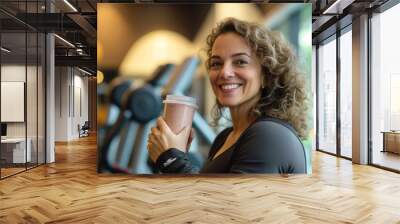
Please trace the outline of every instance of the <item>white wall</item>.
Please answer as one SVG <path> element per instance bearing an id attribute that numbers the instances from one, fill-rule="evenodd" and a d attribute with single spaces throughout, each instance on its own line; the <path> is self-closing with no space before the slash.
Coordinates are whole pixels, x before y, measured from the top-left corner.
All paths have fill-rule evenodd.
<path id="1" fill-rule="evenodd" d="M 4 81 L 21 81 L 25 82 L 25 65 L 20 65 L 14 64 L 16 65 L 9 64 L 11 65 L 2 65 L 1 68 L 1 80 Z"/>
<path id="2" fill-rule="evenodd" d="M 73 96 L 71 96 L 74 100 L 73 105 L 74 103 L 74 107 L 72 109 L 73 113 L 72 114 L 72 118 L 71 133 L 72 138 L 78 138 L 79 133 L 77 128 L 78 124 L 83 125 L 85 121 L 88 121 L 88 78 L 86 77 L 80 76 L 84 73 L 82 73 L 78 70 L 74 70 L 74 80 L 73 85 L 74 87 Z"/>
<path id="3" fill-rule="evenodd" d="M 56 67 L 55 70 L 55 141 L 68 141 L 68 121 L 69 113 L 68 109 L 69 105 L 68 87 L 70 82 L 68 73 L 69 69 L 66 67 Z"/>
<path id="4" fill-rule="evenodd" d="M 83 125 L 88 119 L 88 78 L 83 76 L 84 74 L 75 68 L 69 67 L 56 67 L 56 78 L 55 109 L 56 128 L 55 137 L 55 141 L 67 141 L 79 138 L 78 128 L 78 124 Z"/>

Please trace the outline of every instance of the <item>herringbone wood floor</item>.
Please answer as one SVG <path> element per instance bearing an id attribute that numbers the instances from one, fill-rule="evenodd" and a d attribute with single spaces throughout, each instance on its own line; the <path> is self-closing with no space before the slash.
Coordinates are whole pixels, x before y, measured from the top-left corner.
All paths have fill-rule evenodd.
<path id="1" fill-rule="evenodd" d="M 40 167 L 7 179 L 0 181 L 0 223 L 172 223 L 328 223 L 400 223 L 400 175 L 368 166 L 351 165 L 351 162 L 318 152 L 313 154 L 313 174 L 309 176 L 294 176 L 286 177 L 263 175 L 240 176 L 154 177 L 141 177 L 100 175 L 96 173 L 96 144 L 94 136 L 67 144 L 58 144 L 56 148 L 56 163 Z"/>

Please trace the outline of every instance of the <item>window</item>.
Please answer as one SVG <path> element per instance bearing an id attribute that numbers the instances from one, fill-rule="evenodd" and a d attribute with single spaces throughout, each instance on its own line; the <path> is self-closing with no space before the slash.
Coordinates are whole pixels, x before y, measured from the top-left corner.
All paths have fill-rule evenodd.
<path id="1" fill-rule="evenodd" d="M 2 138 L 0 146 L 0 179 L 10 176 L 45 163 L 45 60 L 46 56 L 45 49 L 45 34 L 36 29 L 25 26 L 23 23 L 15 23 L 15 18 L 1 12 L 0 15 L 4 21 L 10 22 L 2 24 L 0 31 L 0 41 L 1 49 L 0 66 L 1 72 L 0 79 L 1 83 L 0 87 L 2 96 L 0 99 L 0 111 L 3 116 L 0 122 L 6 129 L 2 134 Z M 33 2 L 19 2 L 18 5 L 21 11 L 21 16 L 24 13 L 33 13 L 40 12 L 40 6 L 44 4 L 44 1 L 35 1 Z M 13 3 L 1 1 L 0 6 L 5 6 Z"/>
<path id="2" fill-rule="evenodd" d="M 371 111 L 372 163 L 376 165 L 382 166 L 393 169 L 400 170 L 400 102 L 399 98 L 400 94 L 400 64 L 398 58 L 398 52 L 400 52 L 400 45 L 398 41 L 400 38 L 400 34 L 396 28 L 400 19 L 400 5 L 397 5 L 381 13 L 374 15 L 371 20 L 372 37 L 371 72 Z"/>
<path id="3" fill-rule="evenodd" d="M 351 29 L 340 36 L 340 123 L 341 121 L 340 128 L 340 148 L 341 156 L 352 158 L 352 36 L 351 27 L 348 27 Z"/>
<path id="4" fill-rule="evenodd" d="M 319 46 L 318 51 L 318 121 L 318 149 L 328 152 L 332 153 L 336 153 L 336 83 L 336 41 L 334 36 L 331 41 Z"/>

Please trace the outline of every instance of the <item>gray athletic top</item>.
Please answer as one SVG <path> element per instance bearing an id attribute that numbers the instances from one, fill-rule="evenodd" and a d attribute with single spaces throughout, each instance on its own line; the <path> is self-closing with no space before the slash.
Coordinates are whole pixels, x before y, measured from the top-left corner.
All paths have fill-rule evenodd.
<path id="1" fill-rule="evenodd" d="M 207 160 L 201 169 L 192 165 L 188 158 L 187 154 L 177 149 L 172 148 L 161 154 L 156 163 L 159 170 L 163 173 L 282 173 L 306 173 L 306 160 L 305 151 L 303 145 L 295 131 L 289 124 L 279 119 L 269 118 L 259 118 L 246 129 L 232 146 L 214 159 L 212 159 L 224 143 L 230 132 L 232 131 L 232 127 L 224 129 L 216 138 L 211 147 Z"/>

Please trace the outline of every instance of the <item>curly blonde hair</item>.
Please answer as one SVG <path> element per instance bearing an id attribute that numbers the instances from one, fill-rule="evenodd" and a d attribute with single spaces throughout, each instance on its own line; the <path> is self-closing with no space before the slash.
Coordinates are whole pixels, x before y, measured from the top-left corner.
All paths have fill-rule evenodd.
<path id="1" fill-rule="evenodd" d="M 260 25 L 243 21 L 233 18 L 227 18 L 216 26 L 212 31 L 207 38 L 207 46 L 206 50 L 207 56 L 206 65 L 207 71 L 209 71 L 213 45 L 218 36 L 222 34 L 232 32 L 237 34 L 244 38 L 255 53 L 261 63 L 262 69 L 262 82 L 264 85 L 261 93 L 261 97 L 251 112 L 257 117 L 267 116 L 281 119 L 289 123 L 296 130 L 299 137 L 305 138 L 307 134 L 307 125 L 308 99 L 306 91 L 304 76 L 299 72 L 296 61 L 296 58 L 290 46 L 280 33 L 274 32 L 260 26 Z M 221 105 L 217 101 L 217 112 L 212 115 L 215 123 L 222 117 Z"/>

